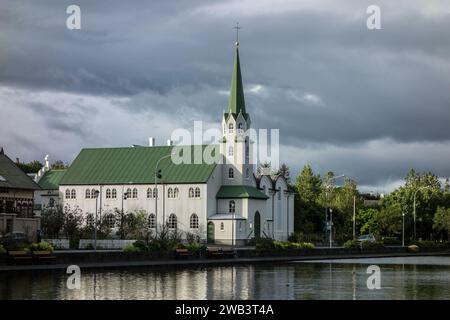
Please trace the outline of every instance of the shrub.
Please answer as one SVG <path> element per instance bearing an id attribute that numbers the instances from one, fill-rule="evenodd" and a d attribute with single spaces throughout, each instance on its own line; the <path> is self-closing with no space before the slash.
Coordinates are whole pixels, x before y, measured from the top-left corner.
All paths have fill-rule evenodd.
<path id="1" fill-rule="evenodd" d="M 137 247 L 132 244 L 130 244 L 126 245 L 123 249 L 123 252 L 129 253 L 133 253 L 142 252 L 142 249 L 139 247 Z"/>
<path id="2" fill-rule="evenodd" d="M 185 248 L 189 250 L 190 252 L 195 253 L 201 252 L 205 250 L 206 250 L 206 246 L 204 244 L 200 243 L 193 243 L 185 245 Z"/>
<path id="3" fill-rule="evenodd" d="M 358 241 L 354 240 L 349 240 L 344 243 L 344 248 L 352 249 L 356 249 L 360 248 L 360 243 Z"/>
<path id="4" fill-rule="evenodd" d="M 437 242 L 426 240 L 421 240 L 419 241 L 415 241 L 411 243 L 411 245 L 415 245 L 419 247 L 420 248 L 426 249 L 433 248 L 442 248 L 442 249 L 450 247 L 448 242 Z"/>
<path id="5" fill-rule="evenodd" d="M 140 251 L 147 251 L 147 246 L 144 241 L 140 240 L 136 240 L 138 241 L 135 241 L 132 245 L 135 247 L 140 249 Z"/>
<path id="6" fill-rule="evenodd" d="M 31 249 L 29 250 L 33 252 L 36 251 L 46 251 L 53 252 L 54 248 L 53 247 L 50 243 L 46 242 L 41 242 L 39 243 L 32 243 L 29 248 Z"/>
<path id="7" fill-rule="evenodd" d="M 273 239 L 267 238 L 258 238 L 260 239 L 256 239 L 256 249 L 259 250 L 268 250 L 273 249 L 275 248 Z"/>
<path id="8" fill-rule="evenodd" d="M 0 244 L 0 255 L 6 254 L 6 250 L 3 246 L 3 245 Z"/>
<path id="9" fill-rule="evenodd" d="M 78 249 L 79 247 L 79 239 L 70 239 L 69 242 L 69 248 L 72 249 Z"/>
<path id="10" fill-rule="evenodd" d="M 361 248 L 364 249 L 373 249 L 384 248 L 384 246 L 383 242 L 379 241 L 364 241 L 362 242 L 361 243 Z"/>
<path id="11" fill-rule="evenodd" d="M 278 250 L 299 249 L 313 249 L 314 247 L 315 246 L 311 243 L 305 242 L 288 242 L 278 241 L 270 239 L 259 239 L 256 244 L 256 248 L 260 250 L 274 250 L 272 249 Z"/>
<path id="12" fill-rule="evenodd" d="M 383 243 L 386 245 L 401 245 L 402 241 L 400 240 L 396 237 L 384 237 L 383 239 Z"/>

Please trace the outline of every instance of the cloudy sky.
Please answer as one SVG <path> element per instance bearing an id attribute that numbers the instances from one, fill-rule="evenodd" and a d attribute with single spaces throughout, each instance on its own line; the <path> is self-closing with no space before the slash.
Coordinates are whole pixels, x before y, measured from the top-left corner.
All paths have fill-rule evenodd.
<path id="1" fill-rule="evenodd" d="M 176 128 L 192 129 L 194 120 L 204 120 L 206 126 L 219 126 L 222 112 L 226 107 L 232 67 L 234 34 L 232 27 L 238 20 L 243 28 L 240 33 L 240 50 L 247 109 L 251 114 L 254 128 L 280 128 L 281 161 L 286 162 L 294 176 L 308 162 L 319 174 L 329 170 L 355 178 L 366 191 L 388 191 L 398 184 L 410 168 L 422 171 L 430 170 L 442 177 L 450 176 L 450 2 L 438 0 L 319 0 L 155 1 L 27 1 L 1 0 L 0 7 L 0 143 L 11 158 L 29 161 L 50 154 L 51 158 L 71 162 L 82 147 L 128 146 L 132 144 L 146 144 L 149 136 L 155 136 L 158 144 L 163 144 Z M 367 6 L 377 4 L 381 9 L 382 30 L 367 30 Z M 71 3 L 81 6 L 81 30 L 68 30 L 66 9 Z"/>

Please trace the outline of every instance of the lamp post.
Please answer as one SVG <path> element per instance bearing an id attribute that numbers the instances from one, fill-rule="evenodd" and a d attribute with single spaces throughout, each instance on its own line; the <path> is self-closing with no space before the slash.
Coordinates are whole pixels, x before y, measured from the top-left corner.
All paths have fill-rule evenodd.
<path id="1" fill-rule="evenodd" d="M 403 212 L 402 215 L 402 247 L 406 246 L 405 245 L 405 212 Z"/>
<path id="2" fill-rule="evenodd" d="M 414 194 L 413 201 L 413 209 L 414 233 L 414 240 L 416 240 L 416 196 L 419 191 L 423 189 L 429 188 L 431 186 L 424 186 L 417 189 Z"/>
<path id="3" fill-rule="evenodd" d="M 122 205 L 121 212 L 121 217 L 120 230 L 120 234 L 122 240 L 124 236 L 123 232 L 123 228 L 124 210 L 124 200 L 127 200 L 128 194 L 128 192 L 125 192 L 124 194 L 124 186 L 122 186 L 122 198 L 121 207 Z"/>
<path id="4" fill-rule="evenodd" d="M 330 214 L 329 235 L 330 233 L 329 240 L 329 247 L 332 248 L 332 228 L 333 224 L 332 219 L 332 210 L 330 207 Z M 327 217 L 328 211 L 327 203 L 328 199 L 327 198 L 327 189 L 331 187 L 329 186 L 331 185 L 327 184 L 325 186 L 325 209 L 326 217 L 325 215 L 326 221 L 326 226 L 328 221 Z M 338 175 L 340 176 L 332 177 L 331 176 L 330 180 L 336 180 L 336 179 L 345 177 L 345 175 Z"/>
<path id="5" fill-rule="evenodd" d="M 96 253 L 97 249 L 97 226 L 98 228 L 97 221 L 97 217 L 98 203 L 98 199 L 99 191 L 97 190 L 96 189 L 94 193 L 96 200 L 95 214 L 94 229 L 94 250 Z"/>
<path id="6" fill-rule="evenodd" d="M 158 229 L 158 208 L 157 210 L 158 202 L 158 198 L 159 194 L 158 189 L 158 179 L 160 179 L 162 178 L 161 171 L 162 170 L 158 169 L 159 164 L 162 160 L 170 157 L 176 153 L 173 150 L 171 153 L 162 157 L 158 160 L 156 164 L 154 173 L 155 181 L 156 196 L 155 199 L 155 218 L 156 222 L 155 229 L 157 235 Z M 163 228 L 164 226 L 164 220 L 163 222 Z"/>

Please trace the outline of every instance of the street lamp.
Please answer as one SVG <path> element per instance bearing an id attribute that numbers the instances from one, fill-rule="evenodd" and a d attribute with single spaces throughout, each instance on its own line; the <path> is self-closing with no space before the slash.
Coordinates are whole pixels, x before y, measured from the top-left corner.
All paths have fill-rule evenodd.
<path id="1" fill-rule="evenodd" d="M 124 237 L 123 227 L 124 211 L 124 200 L 128 200 L 126 199 L 131 195 L 128 195 L 128 192 L 125 192 L 124 194 L 124 187 L 122 184 L 122 198 L 121 207 L 122 205 L 121 211 L 121 215 L 120 232 L 120 236 L 122 240 Z"/>
<path id="2" fill-rule="evenodd" d="M 162 178 L 161 171 L 162 170 L 158 169 L 159 164 L 162 160 L 170 157 L 176 153 L 173 150 L 171 153 L 162 157 L 158 160 L 156 164 L 154 173 L 155 181 L 156 196 L 155 199 L 155 217 L 156 223 L 155 230 L 157 235 L 158 229 L 158 211 L 157 209 L 159 192 L 158 191 L 158 179 L 160 179 Z M 163 218 L 163 226 L 164 228 L 165 219 L 164 215 Z"/>
<path id="3" fill-rule="evenodd" d="M 329 186 L 331 185 L 327 184 L 325 186 L 325 216 L 326 226 L 328 221 L 327 214 L 328 216 L 327 197 L 327 189 L 331 187 Z M 332 248 L 332 224 L 333 226 L 332 217 L 332 210 L 330 207 L 330 221 L 329 228 L 330 232 L 329 241 L 329 247 Z M 331 177 L 330 180 L 336 180 L 336 179 L 345 177 L 345 175 L 338 175 L 340 176 Z"/>
<path id="4" fill-rule="evenodd" d="M 96 253 L 97 247 L 97 218 L 98 204 L 98 200 L 99 190 L 95 190 L 94 195 L 96 199 L 95 217 L 94 226 L 94 250 Z"/>
<path id="5" fill-rule="evenodd" d="M 419 191 L 423 189 L 429 188 L 431 186 L 424 186 L 417 189 L 414 194 L 413 207 L 413 212 L 414 230 L 414 240 L 416 240 L 416 196 Z"/>
<path id="6" fill-rule="evenodd" d="M 403 212 L 402 215 L 402 247 L 406 246 L 405 245 L 405 212 Z"/>

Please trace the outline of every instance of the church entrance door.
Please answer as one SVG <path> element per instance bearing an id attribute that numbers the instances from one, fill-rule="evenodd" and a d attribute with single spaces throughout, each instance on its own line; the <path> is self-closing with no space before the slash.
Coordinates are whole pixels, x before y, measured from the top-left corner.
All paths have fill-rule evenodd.
<path id="1" fill-rule="evenodd" d="M 261 221 L 260 214 L 258 211 L 255 213 L 254 220 L 254 234 L 256 239 L 259 239 L 261 236 Z"/>
<path id="2" fill-rule="evenodd" d="M 215 226 L 213 222 L 209 222 L 207 225 L 207 243 L 209 244 L 213 244 L 215 241 Z"/>

